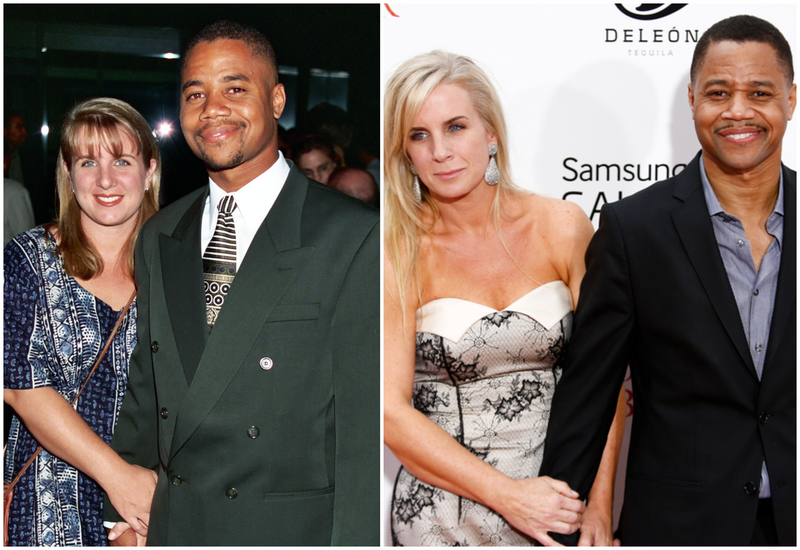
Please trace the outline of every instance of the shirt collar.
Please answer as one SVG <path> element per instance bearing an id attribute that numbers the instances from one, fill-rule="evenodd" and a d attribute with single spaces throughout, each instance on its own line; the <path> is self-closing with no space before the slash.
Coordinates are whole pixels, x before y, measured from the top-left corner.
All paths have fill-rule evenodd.
<path id="1" fill-rule="evenodd" d="M 238 190 L 232 193 L 241 216 L 248 227 L 254 230 L 260 226 L 277 198 L 289 174 L 290 167 L 279 150 L 279 158 L 271 167 Z M 216 224 L 216 218 L 217 206 L 220 200 L 228 194 L 209 177 L 209 201 L 214 213 L 211 217 Z"/>
<path id="2" fill-rule="evenodd" d="M 703 155 L 700 156 L 700 171 L 703 189 L 710 216 L 723 214 L 727 215 L 719 202 L 707 176 L 706 171 L 704 166 Z M 773 210 L 773 214 L 778 214 L 784 217 L 784 210 L 783 171 L 780 169 L 779 193 Z"/>

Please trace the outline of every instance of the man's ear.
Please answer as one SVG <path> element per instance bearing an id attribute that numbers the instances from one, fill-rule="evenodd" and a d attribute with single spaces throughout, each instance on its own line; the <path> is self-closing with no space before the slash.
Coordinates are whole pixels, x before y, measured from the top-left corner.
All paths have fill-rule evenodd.
<path id="1" fill-rule="evenodd" d="M 688 99 L 690 107 L 692 114 L 692 118 L 694 119 L 695 112 L 694 103 L 694 93 L 691 81 L 688 85 Z"/>
<path id="2" fill-rule="evenodd" d="M 276 120 L 280 118 L 285 107 L 286 101 L 286 96 L 283 84 L 277 83 L 273 88 L 271 92 L 272 99 L 273 113 L 274 117 Z"/>

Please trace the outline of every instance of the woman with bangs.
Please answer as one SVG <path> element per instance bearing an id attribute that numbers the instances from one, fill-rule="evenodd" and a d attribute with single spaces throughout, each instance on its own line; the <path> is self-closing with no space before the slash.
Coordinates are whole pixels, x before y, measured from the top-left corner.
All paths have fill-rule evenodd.
<path id="1" fill-rule="evenodd" d="M 67 115 L 63 126 L 56 174 L 59 211 L 57 222 L 21 233 L 4 250 L 4 400 L 15 410 L 5 455 L 4 481 L 11 482 L 33 456 L 33 460 L 15 485 L 8 521 L 8 543 L 13 546 L 108 546 L 102 519 L 103 492 L 138 533 L 145 534 L 156 477 L 154 472 L 126 463 L 109 446 L 127 384 L 129 359 L 136 343 L 136 310 L 133 270 L 135 240 L 143 222 L 157 210 L 161 168 L 159 148 L 145 119 L 127 103 L 108 97 L 78 103 Z"/>
<path id="2" fill-rule="evenodd" d="M 581 528 L 581 545 L 611 545 L 614 478 L 624 422 L 624 400 L 620 399 L 617 416 L 610 432 L 602 464 L 586 506 L 565 482 L 538 476 L 552 397 L 558 381 L 563 351 L 571 335 L 572 317 L 585 267 L 583 258 L 593 230 L 587 217 L 575 204 L 532 194 L 515 186 L 511 178 L 505 124 L 497 95 L 486 74 L 467 57 L 436 51 L 406 60 L 387 81 L 384 105 L 384 141 L 386 197 L 384 285 L 384 440 L 403 465 L 395 483 L 391 515 L 392 540 L 395 545 L 510 545 L 555 544 L 548 532 L 570 534 Z"/>

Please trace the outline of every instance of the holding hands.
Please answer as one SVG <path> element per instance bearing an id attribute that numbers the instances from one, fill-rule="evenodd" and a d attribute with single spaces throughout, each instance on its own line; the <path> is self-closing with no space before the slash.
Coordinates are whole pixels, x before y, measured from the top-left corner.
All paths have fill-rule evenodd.
<path id="1" fill-rule="evenodd" d="M 109 540 L 116 541 L 118 545 L 141 546 L 145 543 L 149 521 L 150 508 L 157 481 L 157 474 L 153 471 L 139 466 L 125 463 L 122 475 L 115 476 L 114 480 L 105 487 L 109 499 L 116 510 L 127 522 L 118 522 L 109 533 Z M 132 539 L 134 531 L 136 535 L 136 540 Z"/>
<path id="2" fill-rule="evenodd" d="M 117 522 L 114 527 L 108 531 L 109 546 L 146 546 L 146 536 L 140 535 L 133 530 L 130 525 L 124 522 Z"/>

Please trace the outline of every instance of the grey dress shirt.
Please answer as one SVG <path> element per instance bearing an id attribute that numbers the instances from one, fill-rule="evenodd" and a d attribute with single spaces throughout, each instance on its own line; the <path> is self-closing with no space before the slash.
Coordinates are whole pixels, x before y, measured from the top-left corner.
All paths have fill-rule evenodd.
<path id="1" fill-rule="evenodd" d="M 780 267 L 784 222 L 783 174 L 781 170 L 778 196 L 772 213 L 767 221 L 766 228 L 773 240 L 761 262 L 760 268 L 756 270 L 751 251 L 750 243 L 740 220 L 724 211 L 717 198 L 707 177 L 701 156 L 701 176 L 705 197 L 719 249 L 738 308 L 748 346 L 759 378 L 761 380 L 768 342 Z M 760 498 L 770 498 L 769 479 L 765 462 L 762 463 Z"/>

